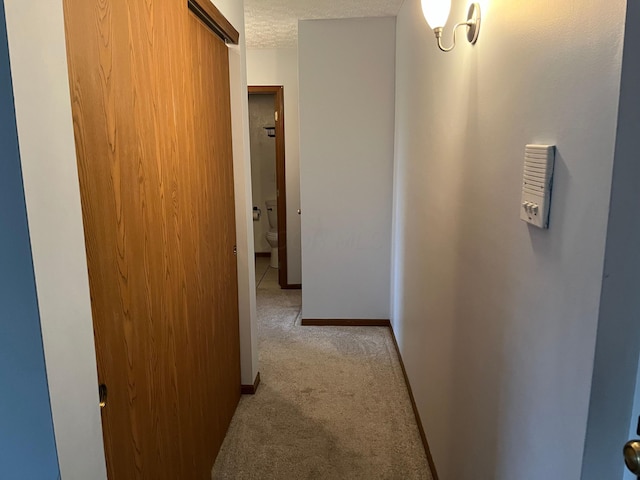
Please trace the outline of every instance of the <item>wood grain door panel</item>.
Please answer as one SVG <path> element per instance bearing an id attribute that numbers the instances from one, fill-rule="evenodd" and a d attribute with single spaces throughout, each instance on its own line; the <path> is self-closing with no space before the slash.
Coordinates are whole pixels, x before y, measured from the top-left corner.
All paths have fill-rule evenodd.
<path id="1" fill-rule="evenodd" d="M 235 231 L 228 60 L 227 46 L 188 10 L 186 1 L 116 0 L 64 0 L 72 103 L 100 383 L 108 385 L 107 407 L 103 409 L 103 426 L 109 479 L 207 479 L 240 396 L 240 378 L 236 259 L 233 253 Z"/>

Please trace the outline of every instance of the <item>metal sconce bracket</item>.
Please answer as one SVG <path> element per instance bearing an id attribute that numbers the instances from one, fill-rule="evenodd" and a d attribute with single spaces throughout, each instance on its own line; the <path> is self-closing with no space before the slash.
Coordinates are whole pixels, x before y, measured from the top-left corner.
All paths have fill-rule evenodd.
<path id="1" fill-rule="evenodd" d="M 479 34 L 481 22 L 481 11 L 479 3 L 472 3 L 469 8 L 466 22 L 462 22 L 455 25 L 453 32 L 453 43 L 451 47 L 444 47 L 442 43 L 442 38 L 443 28 L 441 27 L 433 29 L 436 36 L 439 48 L 444 52 L 448 52 L 454 49 L 456 42 L 456 31 L 459 27 L 466 26 L 467 28 L 467 40 L 472 44 L 476 44 Z"/>

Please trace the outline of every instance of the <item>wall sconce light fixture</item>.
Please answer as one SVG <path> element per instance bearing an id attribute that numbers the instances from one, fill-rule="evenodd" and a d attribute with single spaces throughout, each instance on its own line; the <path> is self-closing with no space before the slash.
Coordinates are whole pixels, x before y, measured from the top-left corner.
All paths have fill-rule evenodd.
<path id="1" fill-rule="evenodd" d="M 455 47 L 456 41 L 456 30 L 462 26 L 467 26 L 467 39 L 471 44 L 475 44 L 478 38 L 480 28 L 481 16 L 480 6 L 477 2 L 470 5 L 466 22 L 462 22 L 455 25 L 453 33 L 453 43 L 451 47 L 444 47 L 442 43 L 442 37 L 443 29 L 448 19 L 451 8 L 451 0 L 422 0 L 422 8 L 425 19 L 434 32 L 437 40 L 438 46 L 443 52 L 449 52 Z"/>

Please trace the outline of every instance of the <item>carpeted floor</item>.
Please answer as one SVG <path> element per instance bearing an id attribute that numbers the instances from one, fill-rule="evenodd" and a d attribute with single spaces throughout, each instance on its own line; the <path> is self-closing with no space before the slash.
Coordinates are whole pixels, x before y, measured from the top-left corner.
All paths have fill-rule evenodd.
<path id="1" fill-rule="evenodd" d="M 284 479 L 288 480 L 319 479 L 432 479 L 429 469 L 392 339 L 387 328 L 365 327 L 300 327 L 301 292 L 280 290 L 277 284 L 277 270 L 268 268 L 268 259 L 259 259 L 257 264 L 260 368 L 262 382 L 256 395 L 242 398 L 213 470 L 213 479 Z"/>

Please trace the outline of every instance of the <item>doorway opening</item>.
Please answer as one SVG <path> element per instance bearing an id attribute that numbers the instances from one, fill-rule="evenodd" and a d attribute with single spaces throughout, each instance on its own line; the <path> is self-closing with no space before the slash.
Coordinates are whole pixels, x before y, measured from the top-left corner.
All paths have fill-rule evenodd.
<path id="1" fill-rule="evenodd" d="M 248 86 L 249 102 L 249 115 L 251 150 L 251 166 L 254 224 L 254 245 L 256 257 L 270 257 L 270 268 L 278 268 L 278 283 L 282 289 L 300 288 L 288 283 L 287 240 L 285 152 L 284 86 Z"/>

